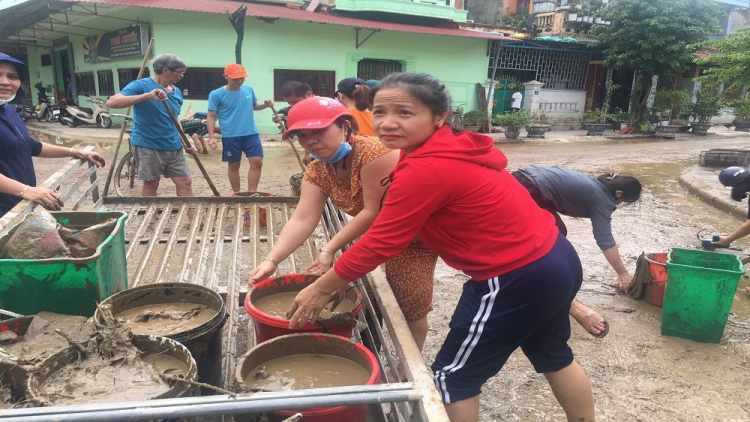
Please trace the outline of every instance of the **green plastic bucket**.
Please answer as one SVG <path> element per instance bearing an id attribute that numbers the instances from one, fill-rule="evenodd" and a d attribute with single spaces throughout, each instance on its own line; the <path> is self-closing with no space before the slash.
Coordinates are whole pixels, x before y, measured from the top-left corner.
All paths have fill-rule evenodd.
<path id="1" fill-rule="evenodd" d="M 737 255 L 723 253 L 689 249 L 673 248 L 667 261 L 668 276 L 662 312 L 661 334 L 702 342 L 719 343 L 722 337 L 739 280 L 744 273 L 742 263 Z"/>
<path id="2" fill-rule="evenodd" d="M 98 303 L 117 292 L 127 289 L 127 268 L 125 248 L 124 225 L 128 215 L 122 212 L 107 212 L 54 212 L 50 213 L 62 224 L 77 229 L 86 228 L 113 218 L 117 218 L 117 223 L 113 231 L 98 248 L 94 255 L 84 258 L 59 258 L 28 260 L 0 259 L 0 308 L 26 315 L 36 314 L 42 310 L 71 315 L 93 316 Z M 11 229 L 0 241 L 3 246 L 15 229 Z"/>

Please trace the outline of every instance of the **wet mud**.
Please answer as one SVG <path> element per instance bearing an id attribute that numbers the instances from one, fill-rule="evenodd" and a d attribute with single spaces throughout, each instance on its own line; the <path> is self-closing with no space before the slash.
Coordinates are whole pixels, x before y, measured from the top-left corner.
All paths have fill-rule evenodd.
<path id="1" fill-rule="evenodd" d="M 167 336 L 197 328 L 209 322 L 216 316 L 217 311 L 207 306 L 191 303 L 163 303 L 161 304 L 153 304 L 137 307 L 119 312 L 116 317 L 124 326 L 128 327 L 136 334 Z"/>
<path id="2" fill-rule="evenodd" d="M 367 370 L 357 363 L 341 357 L 321 354 L 298 354 L 278 358 L 266 362 L 252 369 L 244 379 L 246 384 L 250 389 L 270 391 L 295 390 L 318 388 L 364 385 L 370 376 Z"/>
<path id="3" fill-rule="evenodd" d="M 281 318 L 286 318 L 286 315 L 298 293 L 296 292 L 288 292 L 268 295 L 253 302 L 254 306 L 263 312 L 269 315 Z M 320 312 L 319 319 L 327 320 L 333 318 L 335 313 L 353 312 L 355 307 L 355 302 L 348 298 L 344 298 L 340 304 L 336 308 L 333 313 L 331 310 L 332 304 L 329 305 Z"/>
<path id="4" fill-rule="evenodd" d="M 35 365 L 62 349 L 69 347 L 69 341 L 55 331 L 59 330 L 67 334 L 69 338 L 79 342 L 86 342 L 94 335 L 94 327 L 92 322 L 84 317 L 64 315 L 47 312 L 39 312 L 33 319 L 26 332 L 19 336 L 10 331 L 1 332 L 0 347 L 10 360 L 22 365 Z"/>
<path id="5" fill-rule="evenodd" d="M 598 421 L 652 420 L 657 421 L 750 420 L 750 379 L 747 375 L 747 364 L 750 360 L 750 298 L 744 291 L 750 279 L 746 276 L 741 279 L 722 342 L 716 345 L 663 336 L 660 332 L 661 309 L 618 293 L 614 286 L 616 276 L 594 241 L 589 220 L 563 217 L 569 232 L 568 237 L 580 256 L 584 270 L 584 280 L 577 299 L 605 316 L 610 324 L 610 333 L 604 339 L 594 339 L 571 318 L 572 335 L 569 344 L 591 381 Z M 641 200 L 633 204 L 621 206 L 613 215 L 613 233 L 625 265 L 632 274 L 639 253 L 666 252 L 673 247 L 697 247 L 696 232 L 705 229 L 711 232 L 729 233 L 743 222 L 701 201 L 679 186 L 678 177 L 684 169 L 696 165 L 700 151 L 712 148 L 750 148 L 750 138 L 745 134 L 724 133 L 669 141 L 653 138 L 626 140 L 586 137 L 495 145 L 508 156 L 510 170 L 532 165 L 558 166 L 595 175 L 607 172 L 635 175 L 645 185 Z M 516 421 L 565 420 L 565 415 L 555 399 L 543 375 L 537 374 L 519 349 L 510 358 L 501 372 L 490 378 L 483 388 L 479 419 L 483 421 Z M 435 275 L 434 310 L 428 315 L 429 331 L 423 354 L 427 366 L 432 363 L 449 329 L 448 324 L 461 292 L 461 284 L 469 278 L 439 260 Z M 279 195 L 289 195 L 289 178 L 300 170 L 289 147 L 271 144 L 267 148 L 259 190 Z M 216 156 L 202 160 L 222 194 L 229 195 L 226 168 Z M 36 160 L 38 180 L 44 180 L 67 160 Z M 241 268 L 238 280 L 245 281 L 255 259 L 249 249 L 241 249 Z M 211 193 L 195 170 L 194 186 L 198 195 Z M 159 194 L 174 194 L 171 182 L 164 180 Z M 732 244 L 750 251 L 750 236 Z M 216 280 L 226 279 L 227 272 L 224 268 L 216 276 Z M 268 242 L 262 242 L 260 256 L 267 252 Z M 279 273 L 292 271 L 280 268 Z"/>

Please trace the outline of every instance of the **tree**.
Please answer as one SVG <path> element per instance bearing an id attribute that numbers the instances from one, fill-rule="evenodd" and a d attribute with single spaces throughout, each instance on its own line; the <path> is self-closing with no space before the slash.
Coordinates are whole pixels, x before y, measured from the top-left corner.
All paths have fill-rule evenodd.
<path id="1" fill-rule="evenodd" d="M 724 83 L 726 90 L 733 91 L 740 90 L 745 86 L 750 85 L 750 28 L 746 28 L 728 36 L 726 39 L 707 43 L 704 45 L 709 47 L 708 55 L 694 59 L 697 64 L 715 66 L 706 69 L 703 75 L 695 79 L 712 87 Z"/>
<path id="2" fill-rule="evenodd" d="M 599 12 L 603 19 L 611 21 L 611 26 L 593 28 L 592 33 L 598 37 L 591 46 L 603 52 L 605 66 L 612 68 L 639 70 L 642 76 L 642 83 L 635 95 L 634 102 L 636 115 L 644 112 L 651 87 L 653 76 L 682 73 L 692 61 L 699 44 L 705 42 L 708 36 L 719 32 L 718 23 L 721 13 L 713 0 L 619 0 L 609 4 Z"/>

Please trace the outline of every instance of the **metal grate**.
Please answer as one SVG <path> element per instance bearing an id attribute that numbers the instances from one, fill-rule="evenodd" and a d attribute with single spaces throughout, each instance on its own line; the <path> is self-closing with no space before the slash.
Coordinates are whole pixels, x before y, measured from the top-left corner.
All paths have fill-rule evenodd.
<path id="1" fill-rule="evenodd" d="M 497 67 L 499 72 L 505 72 L 511 70 L 534 71 L 536 80 L 545 83 L 545 88 L 550 89 L 583 90 L 585 86 L 590 53 L 581 51 L 548 48 L 550 47 L 541 48 L 537 46 L 525 45 L 512 46 L 503 43 L 499 49 Z M 493 49 L 493 56 L 490 60 L 490 64 L 494 62 L 494 55 L 497 49 Z"/>
<path id="2" fill-rule="evenodd" d="M 66 203 L 66 209 L 84 207 L 87 198 L 93 197 L 87 208 L 126 211 L 129 215 L 125 228 L 129 286 L 161 282 L 190 282 L 212 288 L 224 297 L 229 316 L 222 333 L 222 378 L 224 388 L 233 389 L 237 359 L 255 344 L 251 321 L 243 306 L 249 272 L 273 246 L 283 226 L 290 219 L 299 197 L 233 197 L 179 198 L 175 197 L 123 198 L 113 197 L 99 198 L 95 167 L 87 167 L 79 160 L 71 160 L 68 165 L 44 182 L 43 186 L 60 187 L 66 198 L 77 199 Z M 382 324 L 372 323 L 354 336 L 365 343 L 382 345 L 378 354 L 382 374 L 381 385 L 241 395 L 236 398 L 225 396 L 191 397 L 124 403 L 105 403 L 10 410 L 2 413 L 7 420 L 28 421 L 45 421 L 53 419 L 62 421 L 139 420 L 209 416 L 209 420 L 232 421 L 231 414 L 273 411 L 283 409 L 343 405 L 370 404 L 367 421 L 447 422 L 447 417 L 434 384 L 382 271 L 378 269 L 357 282 L 362 291 L 365 310 L 360 316 L 360 322 L 382 320 Z M 277 273 L 301 272 L 317 255 L 318 243 L 326 242 L 347 224 L 338 217 L 338 210 L 329 202 L 319 225 L 311 237 L 287 259 L 279 263 Z M 10 228 L 35 206 L 25 200 L 0 220 L 0 233 Z M 385 368 L 395 374 L 398 363 L 402 361 L 409 383 L 390 383 L 385 378 Z M 253 218 L 249 227 L 243 226 L 243 213 L 246 208 Z M 261 209 L 266 212 L 266 228 L 259 225 Z M 192 208 L 196 216 L 190 221 L 187 214 Z"/>
<path id="3" fill-rule="evenodd" d="M 699 166 L 716 167 L 743 166 L 750 166 L 750 150 L 732 149 L 711 149 L 707 151 L 701 151 L 699 157 Z"/>
<path id="4" fill-rule="evenodd" d="M 382 79 L 392 73 L 397 73 L 402 71 L 402 62 L 395 60 L 362 59 L 358 63 L 357 76 L 362 79 L 367 80 L 373 79 L 378 80 Z"/>

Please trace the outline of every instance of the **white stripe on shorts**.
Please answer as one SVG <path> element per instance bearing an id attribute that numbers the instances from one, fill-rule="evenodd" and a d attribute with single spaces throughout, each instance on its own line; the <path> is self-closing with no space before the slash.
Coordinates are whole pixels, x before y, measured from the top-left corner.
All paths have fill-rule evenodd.
<path id="1" fill-rule="evenodd" d="M 463 367 L 478 342 L 483 330 L 485 324 L 490 315 L 497 295 L 499 291 L 499 282 L 498 277 L 495 277 L 486 281 L 490 284 L 490 291 L 482 297 L 481 303 L 478 311 L 472 322 L 468 335 L 462 344 L 452 363 L 449 365 L 435 372 L 434 377 L 435 382 L 444 403 L 451 403 L 450 398 L 445 379 L 446 374 L 454 372 Z"/>

